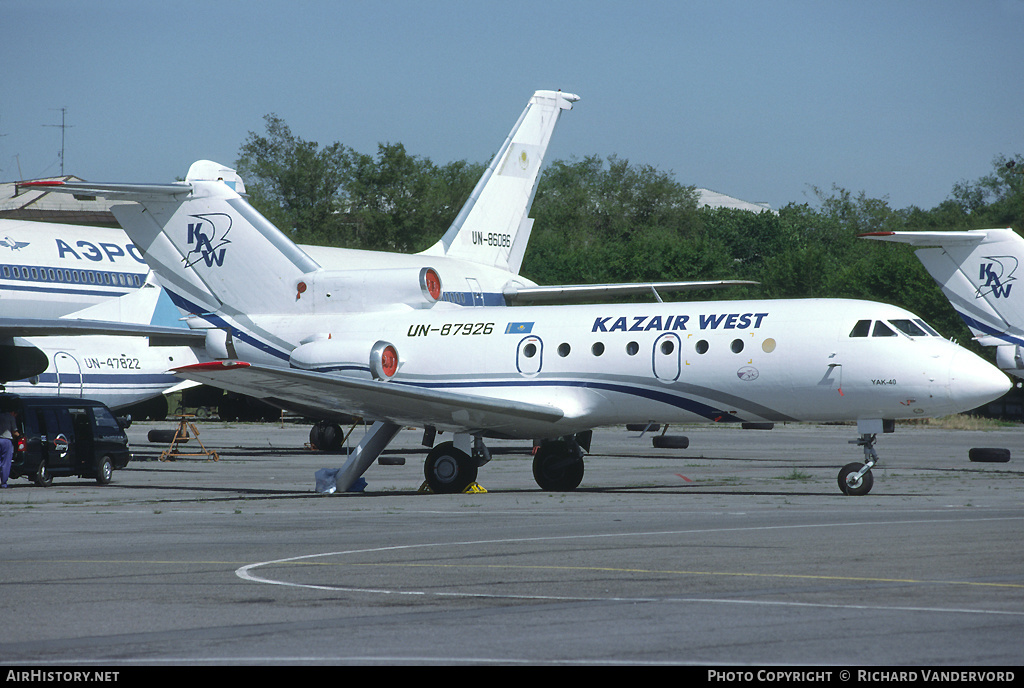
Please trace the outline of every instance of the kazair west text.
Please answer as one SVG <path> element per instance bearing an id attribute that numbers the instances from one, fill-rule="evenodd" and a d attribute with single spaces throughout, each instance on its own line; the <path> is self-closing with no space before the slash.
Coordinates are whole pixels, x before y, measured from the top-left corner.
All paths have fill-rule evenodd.
<path id="1" fill-rule="evenodd" d="M 758 329 L 768 313 L 733 313 L 731 314 L 709 314 L 697 316 L 695 321 L 689 315 L 651 316 L 620 316 L 596 317 L 591 332 L 609 332 L 684 331 L 690 328 L 703 330 L 712 329 Z"/>

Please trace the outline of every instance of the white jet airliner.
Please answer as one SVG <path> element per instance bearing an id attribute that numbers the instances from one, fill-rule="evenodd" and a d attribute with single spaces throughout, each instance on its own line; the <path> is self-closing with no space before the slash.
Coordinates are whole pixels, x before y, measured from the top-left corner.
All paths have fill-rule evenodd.
<path id="1" fill-rule="evenodd" d="M 435 492 L 457 492 L 471 485 L 487 455 L 483 437 L 544 439 L 534 458 L 534 476 L 543 490 L 574 490 L 580 483 L 592 428 L 629 422 L 856 421 L 866 462 L 845 465 L 837 480 L 844 494 L 864 494 L 871 488 L 875 438 L 894 419 L 941 415 L 973 408 L 1000 396 L 1010 387 L 1006 376 L 974 354 L 940 337 L 910 312 L 877 302 L 825 299 L 603 305 L 489 306 L 486 294 L 501 294 L 506 304 L 553 296 L 687 288 L 688 283 L 539 287 L 517 275 L 531 223 L 524 213 L 535 190 L 544 145 L 557 117 L 578 98 L 561 92 L 537 91 L 452 227 L 435 247 L 416 256 L 354 251 L 328 269 L 263 218 L 236 190 L 240 182 L 232 171 L 207 161 L 194 164 L 184 182 L 168 184 L 62 183 L 54 189 L 137 201 L 112 211 L 194 328 L 207 330 L 207 352 L 218 360 L 175 369 L 178 376 L 256 397 L 282 407 L 351 413 L 375 422 L 337 475 L 337 489 L 349 488 L 405 425 L 453 433 L 453 440 L 435 445 L 425 460 L 425 478 Z M 923 336 L 907 335 L 907 322 L 926 332 Z"/>
<path id="2" fill-rule="evenodd" d="M 870 239 L 909 244 L 921 248 L 914 252 L 980 344 L 996 347 L 996 363 L 999 368 L 1017 377 L 1024 377 L 1024 294 L 1017 282 L 1024 275 L 1024 270 L 1018 271 L 1024 261 L 1024 241 L 1011 227 L 962 231 L 908 231 L 869 233 L 860 236 Z"/>
<path id="3" fill-rule="evenodd" d="M 167 369 L 200 360 L 187 344 L 203 344 L 203 338 L 186 329 L 151 324 L 161 290 L 147 278 L 148 267 L 122 230 L 116 229 L 0 219 L 0 325 L 0 383 L 6 391 L 26 395 L 52 395 L 98 399 L 115 410 L 154 398 L 182 382 Z"/>
<path id="4" fill-rule="evenodd" d="M 3 317 L 56 318 L 138 290 L 146 282 L 149 270 L 139 252 L 120 228 L 97 227 L 32 221 L 0 219 L 0 279 L 0 313 Z"/>

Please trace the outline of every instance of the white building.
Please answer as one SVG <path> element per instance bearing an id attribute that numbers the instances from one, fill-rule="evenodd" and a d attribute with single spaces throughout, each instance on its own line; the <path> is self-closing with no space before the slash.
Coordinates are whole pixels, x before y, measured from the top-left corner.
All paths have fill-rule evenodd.
<path id="1" fill-rule="evenodd" d="M 707 189 L 701 188 L 697 188 L 698 198 L 698 207 L 707 206 L 711 208 L 718 208 L 720 207 L 747 210 L 755 213 L 766 212 L 775 212 L 768 203 L 756 203 L 745 201 Z"/>
<path id="2" fill-rule="evenodd" d="M 20 182 L 0 183 L 0 218 L 59 223 L 119 227 L 110 209 L 112 203 L 104 199 L 60 193 L 51 193 L 44 187 L 23 187 Z M 65 175 L 36 181 L 82 181 L 79 177 Z"/>

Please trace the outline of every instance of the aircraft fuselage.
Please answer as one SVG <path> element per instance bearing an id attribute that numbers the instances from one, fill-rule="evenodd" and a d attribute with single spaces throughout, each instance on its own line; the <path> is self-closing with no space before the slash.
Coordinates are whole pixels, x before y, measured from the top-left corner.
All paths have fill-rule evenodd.
<path id="1" fill-rule="evenodd" d="M 748 301 L 497 308 L 441 308 L 346 315 L 342 317 L 268 316 L 254 318 L 252 333 L 265 328 L 284 338 L 290 350 L 263 342 L 256 346 L 234 338 L 237 359 L 280 365 L 285 358 L 292 367 L 366 379 L 374 378 L 370 349 L 381 342 L 394 346 L 398 368 L 385 384 L 406 385 L 555 405 L 566 413 L 546 434 L 562 434 L 623 421 L 625 407 L 634 422 L 827 421 L 926 417 L 964 411 L 986 402 L 1008 386 L 1006 378 L 979 357 L 935 334 L 908 336 L 890 323 L 918 320 L 913 314 L 897 307 L 856 300 L 810 299 L 804 300 Z M 889 323 L 887 336 L 859 336 L 854 327 L 861 321 Z M 523 436 L 535 436 L 539 427 L 527 427 Z"/>

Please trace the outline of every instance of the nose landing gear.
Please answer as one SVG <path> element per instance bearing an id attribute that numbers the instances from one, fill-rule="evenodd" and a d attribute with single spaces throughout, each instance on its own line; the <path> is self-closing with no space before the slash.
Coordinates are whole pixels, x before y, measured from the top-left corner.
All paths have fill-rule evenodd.
<path id="1" fill-rule="evenodd" d="M 850 444 L 856 444 L 862 447 L 865 455 L 865 463 L 849 463 L 841 469 L 838 475 L 838 485 L 843 494 L 854 496 L 868 495 L 873 485 L 873 478 L 871 470 L 879 458 L 874 448 L 874 444 L 876 440 L 876 435 L 872 433 L 862 433 L 857 440 L 851 440 Z"/>

